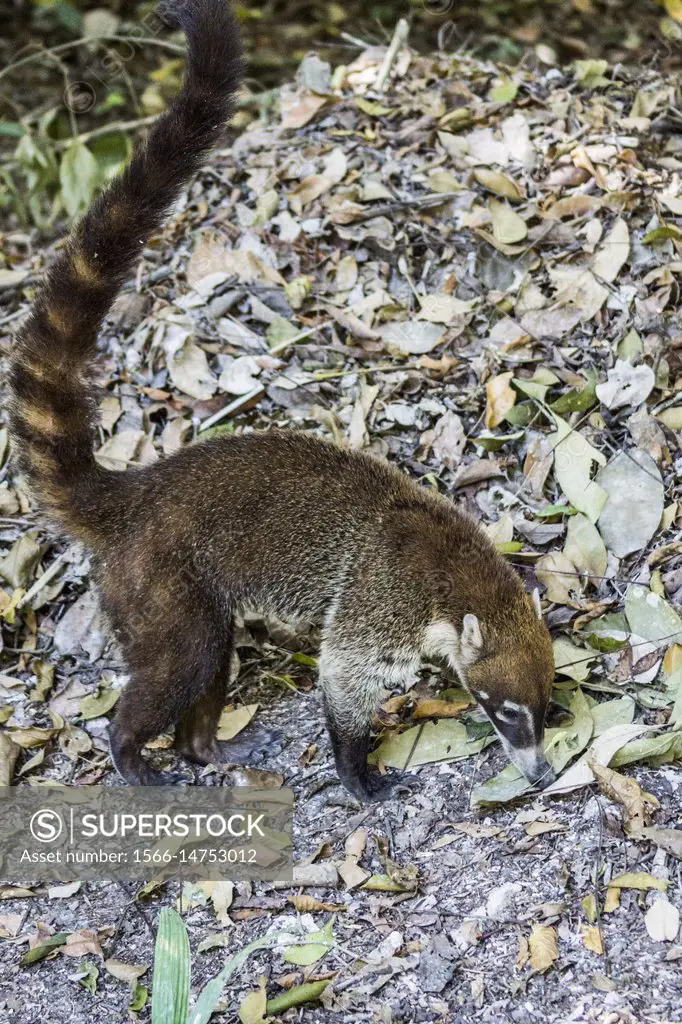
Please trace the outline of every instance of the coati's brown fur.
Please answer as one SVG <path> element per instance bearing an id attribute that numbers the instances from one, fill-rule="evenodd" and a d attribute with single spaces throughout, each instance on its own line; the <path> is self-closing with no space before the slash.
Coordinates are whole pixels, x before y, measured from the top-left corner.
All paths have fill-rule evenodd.
<path id="1" fill-rule="evenodd" d="M 242 69 L 237 30 L 226 0 L 187 0 L 175 13 L 188 35 L 189 63 L 183 90 L 119 178 L 96 200 L 56 261 L 15 346 L 11 371 L 11 426 L 15 457 L 51 518 L 91 548 L 103 602 L 125 654 L 132 679 L 119 702 L 111 733 L 112 760 L 130 783 L 153 784 L 166 780 L 140 756 L 145 742 L 174 724 L 179 751 L 199 762 L 234 760 L 239 752 L 216 742 L 216 724 L 227 697 L 233 615 L 242 605 L 323 623 L 319 678 L 339 776 L 357 797 L 374 800 L 388 794 L 392 779 L 367 770 L 371 716 L 380 690 L 409 678 L 425 654 L 445 656 L 483 705 L 513 758 L 534 782 L 549 774 L 540 746 L 553 673 L 551 639 L 520 581 L 476 524 L 443 498 L 423 488 L 386 463 L 297 432 L 276 432 L 215 439 L 189 447 L 159 464 L 122 473 L 105 471 L 93 458 L 94 410 L 92 366 L 100 324 L 149 236 L 214 141 L 229 114 Z"/>

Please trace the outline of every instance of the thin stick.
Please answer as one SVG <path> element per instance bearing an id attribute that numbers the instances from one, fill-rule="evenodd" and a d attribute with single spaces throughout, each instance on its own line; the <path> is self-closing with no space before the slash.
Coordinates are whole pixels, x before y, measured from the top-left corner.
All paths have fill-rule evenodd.
<path id="1" fill-rule="evenodd" d="M 17 604 L 17 609 L 21 609 L 55 577 L 64 564 L 64 554 L 60 554 L 48 568 L 30 588 Z"/>
<path id="2" fill-rule="evenodd" d="M 20 67 L 46 56 L 51 56 L 86 44 L 113 41 L 125 42 L 129 44 L 150 45 L 155 45 L 181 55 L 186 53 L 185 47 L 168 41 L 149 37 L 138 37 L 134 35 L 100 35 L 102 36 L 84 37 L 47 49 L 43 48 L 9 65 L 0 72 L 0 79 Z"/>
<path id="3" fill-rule="evenodd" d="M 406 19 L 401 18 L 396 25 L 392 38 L 377 77 L 375 84 L 376 91 L 383 92 L 385 86 L 400 49 L 406 42 L 409 32 L 409 25 Z"/>
<path id="4" fill-rule="evenodd" d="M 264 387 L 260 385 L 246 394 L 240 396 L 201 423 L 198 429 L 199 433 L 209 428 L 239 409 L 255 397 L 264 392 Z"/>
<path id="5" fill-rule="evenodd" d="M 333 321 L 329 321 L 328 323 L 315 326 L 300 332 L 292 337 L 281 342 L 272 347 L 269 351 L 268 355 L 275 355 L 301 340 L 302 340 L 330 325 Z"/>
<path id="6" fill-rule="evenodd" d="M 158 115 L 149 115 L 141 118 L 125 121 L 115 122 L 105 125 L 103 125 L 91 130 L 54 143 L 54 149 L 62 149 L 69 148 L 74 142 L 84 142 L 116 132 L 124 132 L 136 129 L 140 127 L 152 124 L 157 120 Z"/>

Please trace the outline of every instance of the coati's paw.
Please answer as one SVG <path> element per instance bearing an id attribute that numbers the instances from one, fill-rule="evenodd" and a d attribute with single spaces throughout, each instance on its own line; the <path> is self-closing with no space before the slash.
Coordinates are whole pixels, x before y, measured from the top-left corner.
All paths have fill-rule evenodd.
<path id="1" fill-rule="evenodd" d="M 249 729 L 246 735 L 238 740 L 220 741 L 216 739 L 208 743 L 185 743 L 178 747 L 178 752 L 188 760 L 204 766 L 210 764 L 236 764 L 242 766 L 255 766 L 270 757 L 276 757 L 287 743 L 287 739 L 281 730 L 254 727 Z"/>
<path id="2" fill-rule="evenodd" d="M 120 776 L 128 785 L 137 786 L 162 786 L 180 784 L 187 782 L 185 777 L 178 773 L 162 772 L 155 769 L 144 759 L 137 748 L 113 729 L 110 733 L 110 754 L 114 767 Z"/>
<path id="3" fill-rule="evenodd" d="M 352 781 L 348 780 L 345 784 L 352 794 L 363 803 L 381 802 L 410 792 L 418 782 L 416 778 L 403 772 L 396 771 L 386 775 L 382 775 L 378 772 L 369 772 L 361 777 Z"/>
<path id="4" fill-rule="evenodd" d="M 144 770 L 140 773 L 140 781 L 136 782 L 135 785 L 146 786 L 159 786 L 182 785 L 187 784 L 187 778 L 180 773 L 176 772 L 161 772 L 146 765 Z"/>

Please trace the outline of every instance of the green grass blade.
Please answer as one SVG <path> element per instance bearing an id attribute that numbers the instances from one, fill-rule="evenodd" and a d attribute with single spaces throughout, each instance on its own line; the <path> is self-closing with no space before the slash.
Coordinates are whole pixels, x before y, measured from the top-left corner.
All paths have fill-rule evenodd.
<path id="1" fill-rule="evenodd" d="M 206 984 L 199 997 L 193 1011 L 188 1019 L 187 1024 L 207 1024 L 222 993 L 224 987 L 229 979 L 243 964 L 251 953 L 262 948 L 268 948 L 274 946 L 285 933 L 272 933 L 254 941 L 246 946 L 227 962 L 218 975 Z M 157 1024 L 154 1019 L 151 1024 Z"/>
<path id="2" fill-rule="evenodd" d="M 186 1024 L 188 1011 L 191 966 L 189 942 L 185 925 L 182 919 L 175 910 L 163 908 L 160 915 L 155 947 L 152 993 L 152 1024 Z"/>

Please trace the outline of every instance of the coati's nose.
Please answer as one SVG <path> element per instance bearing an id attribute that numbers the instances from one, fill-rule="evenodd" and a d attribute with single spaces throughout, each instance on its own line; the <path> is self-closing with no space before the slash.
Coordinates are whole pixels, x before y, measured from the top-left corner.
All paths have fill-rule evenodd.
<path id="1" fill-rule="evenodd" d="M 556 774 L 551 766 L 544 756 L 539 756 L 535 763 L 525 774 L 529 782 L 541 789 L 544 789 L 556 780 Z"/>

